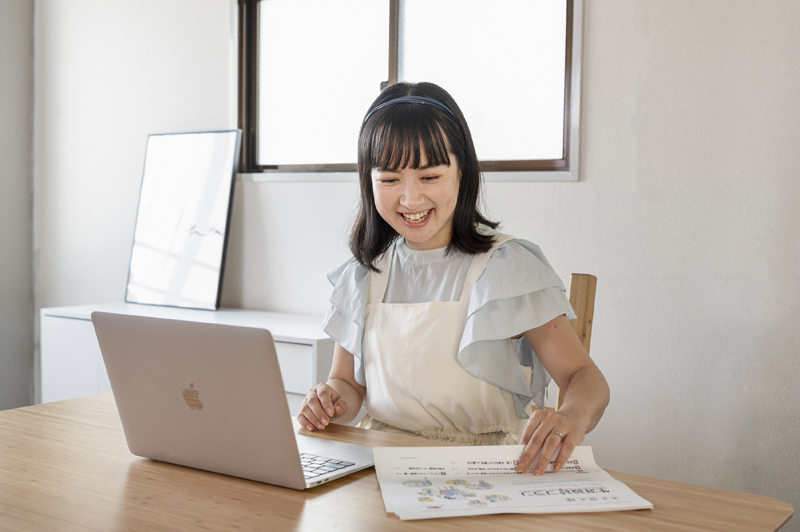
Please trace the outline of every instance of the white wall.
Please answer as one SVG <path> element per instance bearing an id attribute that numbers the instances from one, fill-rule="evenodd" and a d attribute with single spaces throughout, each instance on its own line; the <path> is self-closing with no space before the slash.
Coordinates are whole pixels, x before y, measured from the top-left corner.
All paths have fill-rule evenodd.
<path id="1" fill-rule="evenodd" d="M 123 299 L 147 135 L 153 133 L 235 128 L 235 116 L 229 103 L 234 97 L 228 69 L 236 67 L 231 52 L 235 14 L 229 0 L 203 0 L 112 2 L 93 0 L 39 0 L 36 8 L 36 199 L 37 249 L 39 253 L 38 306 L 51 306 Z"/>
<path id="2" fill-rule="evenodd" d="M 505 230 L 539 243 L 563 277 L 573 270 L 594 273 L 599 279 L 592 355 L 608 376 L 613 400 L 599 428 L 587 438 L 603 467 L 774 496 L 800 506 L 800 466 L 795 448 L 800 441 L 800 327 L 800 243 L 796 235 L 800 223 L 799 130 L 800 41 L 796 37 L 800 8 L 793 0 L 775 1 L 767 11 L 748 0 L 643 2 L 586 2 L 584 32 L 582 178 L 577 183 L 492 183 L 487 186 L 488 213 L 503 220 Z M 229 75 L 236 65 L 228 50 L 231 23 L 228 0 L 110 3 L 99 0 L 46 1 L 37 3 L 36 135 L 38 252 L 40 257 L 37 307 L 122 300 L 146 133 L 224 127 L 231 125 Z M 329 290 L 323 274 L 346 258 L 345 231 L 356 205 L 355 183 L 239 183 L 237 189 L 223 300 L 224 305 L 312 314 L 325 312 Z M 797 520 L 785 530 L 800 530 Z"/>
<path id="3" fill-rule="evenodd" d="M 35 246 L 38 259 L 36 311 L 44 307 L 123 300 L 147 134 L 236 128 L 236 19 L 235 2 L 228 0 L 145 0 L 134 2 L 109 2 L 98 0 L 37 0 L 35 18 L 36 37 L 35 202 Z"/>
<path id="4" fill-rule="evenodd" d="M 559 272 L 588 271 L 599 276 L 592 354 L 609 379 L 613 400 L 599 428 L 588 439 L 604 467 L 696 483 L 766 494 L 800 505 L 800 459 L 796 450 L 800 440 L 800 241 L 800 150 L 800 101 L 797 97 L 800 81 L 799 4 L 789 1 L 771 3 L 769 8 L 750 2 L 674 1 L 666 2 L 587 2 L 584 49 L 582 181 L 575 183 L 535 185 L 494 184 L 489 187 L 491 212 L 503 217 L 510 231 L 538 240 Z M 787 529 L 800 530 L 798 519 Z"/>
<path id="5" fill-rule="evenodd" d="M 0 410 L 30 404 L 32 397 L 33 331 L 32 219 L 32 169 L 33 55 L 33 0 L 10 0 L 0 2 L 0 228 L 0 327 Z"/>

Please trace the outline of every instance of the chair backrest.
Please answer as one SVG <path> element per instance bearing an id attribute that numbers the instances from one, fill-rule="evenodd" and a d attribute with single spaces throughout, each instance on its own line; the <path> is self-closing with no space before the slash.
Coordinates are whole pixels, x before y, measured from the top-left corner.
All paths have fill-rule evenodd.
<path id="1" fill-rule="evenodd" d="M 578 318 L 570 322 L 575 332 L 588 353 L 590 348 L 597 279 L 595 276 L 587 274 L 579 274 L 573 273 L 570 278 L 569 299 L 571 305 Z M 559 388 L 557 403 L 557 409 L 561 408 L 563 401 L 563 391 Z"/>

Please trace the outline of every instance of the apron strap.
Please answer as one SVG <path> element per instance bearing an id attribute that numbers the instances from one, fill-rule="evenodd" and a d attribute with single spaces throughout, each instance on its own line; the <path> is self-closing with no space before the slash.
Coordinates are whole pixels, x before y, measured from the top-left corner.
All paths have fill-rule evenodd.
<path id="1" fill-rule="evenodd" d="M 494 242 L 491 248 L 485 253 L 476 254 L 472 260 L 464 282 L 459 300 L 465 303 L 469 303 L 474 285 L 487 266 L 488 262 L 495 251 L 502 245 L 511 240 L 517 239 L 510 235 L 499 233 L 493 233 Z"/>
<path id="2" fill-rule="evenodd" d="M 377 261 L 376 266 L 380 271 L 380 273 L 372 272 L 369 273 L 369 304 L 378 304 L 382 303 L 388 284 L 389 273 L 391 268 L 396 240 Z"/>

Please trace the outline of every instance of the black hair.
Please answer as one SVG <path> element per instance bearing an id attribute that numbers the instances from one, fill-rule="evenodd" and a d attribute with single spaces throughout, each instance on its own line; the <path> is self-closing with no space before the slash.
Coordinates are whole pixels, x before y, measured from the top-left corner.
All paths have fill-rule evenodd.
<path id="1" fill-rule="evenodd" d="M 454 154 L 460 171 L 459 190 L 452 225 L 452 236 L 446 253 L 456 250 L 464 253 L 473 254 L 489 251 L 493 243 L 492 236 L 479 233 L 476 228 L 476 222 L 495 229 L 499 224 L 487 219 L 479 212 L 478 203 L 482 182 L 479 164 L 468 125 L 459 107 L 447 91 L 432 83 L 415 83 L 399 82 L 385 88 L 372 104 L 367 113 L 368 119 L 362 124 L 358 142 L 358 169 L 361 195 L 358 216 L 352 228 L 349 245 L 354 256 L 361 265 L 372 271 L 378 271 L 374 264 L 375 260 L 386 251 L 399 235 L 377 212 L 372 189 L 372 172 L 374 168 L 392 171 L 404 168 L 419 169 L 423 152 L 430 166 L 451 165 L 449 153 Z M 403 96 L 420 96 L 436 100 L 452 111 L 452 115 L 434 105 L 406 104 L 389 105 L 372 112 L 377 106 Z"/>

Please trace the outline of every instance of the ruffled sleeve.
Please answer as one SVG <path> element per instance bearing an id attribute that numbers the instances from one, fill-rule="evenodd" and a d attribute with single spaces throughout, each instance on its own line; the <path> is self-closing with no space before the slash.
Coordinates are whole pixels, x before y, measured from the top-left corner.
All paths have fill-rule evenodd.
<path id="1" fill-rule="evenodd" d="M 514 341 L 510 338 L 530 329 L 538 327 L 565 313 L 568 319 L 576 318 L 567 298 L 564 285 L 536 244 L 523 240 L 513 240 L 500 246 L 491 257 L 483 273 L 476 282 L 472 292 L 466 325 L 459 348 L 458 363 L 472 374 L 513 394 L 517 415 L 521 418 L 528 418 L 525 408 L 532 400 L 540 409 L 544 407 L 545 391 L 551 378 L 524 337 Z"/>
<path id="2" fill-rule="evenodd" d="M 361 386 L 366 386 L 362 347 L 365 313 L 367 302 L 369 283 L 369 271 L 352 258 L 327 274 L 327 278 L 334 287 L 329 301 L 331 306 L 324 319 L 322 327 L 325 332 L 345 349 L 354 355 L 354 365 L 355 379 Z"/>

